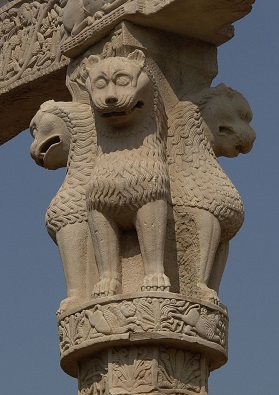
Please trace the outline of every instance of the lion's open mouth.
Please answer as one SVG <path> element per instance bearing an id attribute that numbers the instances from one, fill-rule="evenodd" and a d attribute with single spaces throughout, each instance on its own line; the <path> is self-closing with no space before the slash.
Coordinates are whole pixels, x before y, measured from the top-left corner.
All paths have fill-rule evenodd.
<path id="1" fill-rule="evenodd" d="M 52 145 L 60 143 L 61 140 L 60 140 L 59 136 L 55 136 L 53 137 L 52 137 L 46 141 L 45 141 L 41 147 L 41 153 L 46 153 L 47 151 Z"/>
<path id="2" fill-rule="evenodd" d="M 59 144 L 61 141 L 59 137 L 60 136 L 54 136 L 45 141 L 42 145 L 40 149 L 40 153 L 38 158 L 38 162 L 40 166 L 44 167 L 44 163 L 46 154 L 49 149 L 53 146 Z"/>
<path id="3" fill-rule="evenodd" d="M 244 154 L 249 152 L 249 150 L 246 146 L 242 145 L 237 145 L 235 148 L 239 153 Z"/>
<path id="4" fill-rule="evenodd" d="M 133 112 L 138 109 L 143 109 L 141 108 L 145 105 L 144 104 L 142 101 L 138 101 L 135 106 L 130 109 L 131 110 L 123 111 L 116 111 L 103 113 L 102 116 L 103 117 L 109 119 L 107 118 L 124 117 L 129 115 Z"/>
<path id="5" fill-rule="evenodd" d="M 241 153 L 243 151 L 243 147 L 241 145 L 237 145 L 235 148 L 237 151 Z"/>

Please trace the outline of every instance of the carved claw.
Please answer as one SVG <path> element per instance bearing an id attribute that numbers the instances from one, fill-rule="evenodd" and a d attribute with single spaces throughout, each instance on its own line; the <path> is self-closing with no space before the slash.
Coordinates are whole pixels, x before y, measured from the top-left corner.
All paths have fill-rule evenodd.
<path id="1" fill-rule="evenodd" d="M 189 325 L 186 325 L 184 328 L 183 333 L 186 335 L 192 336 L 196 336 L 196 331 L 193 329 L 195 328 Z"/>
<path id="2" fill-rule="evenodd" d="M 142 291 L 164 291 L 168 292 L 170 289 L 170 281 L 168 277 L 164 274 L 162 273 L 159 273 L 155 274 L 151 274 L 144 277 L 144 280 L 143 285 L 141 288 Z"/>
<path id="3" fill-rule="evenodd" d="M 216 291 L 208 287 L 206 284 L 202 283 L 198 283 L 197 285 L 202 291 L 205 297 L 211 302 L 217 305 L 221 304 L 220 303 L 220 299 L 219 299 Z"/>
<path id="4" fill-rule="evenodd" d="M 107 278 L 100 281 L 94 286 L 92 296 L 95 297 L 101 297 L 112 296 L 118 293 L 120 293 L 121 289 L 121 284 L 118 280 L 114 279 Z"/>
<path id="5" fill-rule="evenodd" d="M 77 296 L 73 296 L 65 299 L 61 301 L 59 308 L 56 313 L 57 317 L 58 316 L 67 311 L 72 309 L 77 306 L 81 304 L 82 302 L 81 298 Z"/>

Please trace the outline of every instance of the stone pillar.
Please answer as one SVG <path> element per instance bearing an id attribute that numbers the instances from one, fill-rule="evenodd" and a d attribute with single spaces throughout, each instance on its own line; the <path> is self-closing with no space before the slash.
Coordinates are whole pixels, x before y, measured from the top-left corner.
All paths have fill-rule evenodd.
<path id="1" fill-rule="evenodd" d="M 39 165 L 52 169 L 68 166 L 65 181 L 50 205 L 46 217 L 47 229 L 59 248 L 66 279 L 68 296 L 62 301 L 58 313 L 61 365 L 66 373 L 79 379 L 79 395 L 106 394 L 208 394 L 208 375 L 227 361 L 228 315 L 218 296 L 219 287 L 228 254 L 229 241 L 241 227 L 243 220 L 243 208 L 240 196 L 218 163 L 218 156 L 234 157 L 251 150 L 256 135 L 249 125 L 252 117 L 250 107 L 242 95 L 223 84 L 212 89 L 211 83 L 217 72 L 217 46 L 231 38 L 233 33 L 231 22 L 242 17 L 250 11 L 253 0 L 246 2 L 213 0 L 200 2 L 173 0 L 162 1 L 120 0 L 87 2 L 82 8 L 78 2 L 69 0 L 64 8 L 62 21 L 65 34 L 61 46 L 62 55 L 70 58 L 67 74 L 66 84 L 72 97 L 72 102 L 49 101 L 43 104 L 31 122 L 30 128 L 35 140 L 31 147 L 31 155 Z"/>
<path id="2" fill-rule="evenodd" d="M 223 365 L 227 359 L 227 313 L 225 308 L 193 298 L 174 293 L 150 292 L 131 293 L 111 298 L 101 298 L 92 303 L 73 310 L 59 317 L 59 325 L 61 365 L 65 372 L 79 379 L 79 394 L 97 394 L 101 393 L 124 394 L 163 393 L 206 394 L 209 372 Z"/>

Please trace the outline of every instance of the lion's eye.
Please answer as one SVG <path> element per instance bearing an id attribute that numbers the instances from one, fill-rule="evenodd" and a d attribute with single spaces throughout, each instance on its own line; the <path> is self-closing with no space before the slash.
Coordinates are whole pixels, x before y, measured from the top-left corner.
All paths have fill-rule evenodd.
<path id="1" fill-rule="evenodd" d="M 222 134 L 232 134 L 234 132 L 233 129 L 227 126 L 219 126 L 219 133 Z"/>
<path id="2" fill-rule="evenodd" d="M 129 84 L 131 80 L 130 79 L 128 76 L 121 75 L 123 76 L 118 76 L 115 81 L 116 84 L 121 86 L 125 86 Z"/>
<path id="3" fill-rule="evenodd" d="M 35 133 L 36 135 L 37 131 L 36 125 L 35 127 L 34 125 L 30 127 L 30 133 L 33 138 L 35 138 Z"/>
<path id="4" fill-rule="evenodd" d="M 105 79 L 101 78 L 95 81 L 95 87 L 99 89 L 105 88 L 107 85 L 107 81 Z"/>
<path id="5" fill-rule="evenodd" d="M 248 112 L 243 112 L 240 114 L 240 118 L 243 120 L 247 121 L 249 124 L 252 120 L 252 114 Z"/>

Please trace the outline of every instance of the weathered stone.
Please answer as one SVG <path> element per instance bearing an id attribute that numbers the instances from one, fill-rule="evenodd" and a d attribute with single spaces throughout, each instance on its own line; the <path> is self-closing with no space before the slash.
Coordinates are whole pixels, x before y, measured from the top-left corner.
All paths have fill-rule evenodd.
<path id="1" fill-rule="evenodd" d="M 63 73 L 64 64 L 69 63 L 66 81 L 72 100 L 66 102 L 63 89 L 53 88 L 60 100 L 50 91 L 45 98 L 54 97 L 42 104 L 31 121 L 30 128 L 34 141 L 31 147 L 31 155 L 37 164 L 51 170 L 67 166 L 66 178 L 46 212 L 46 228 L 60 251 L 67 287 L 67 296 L 61 303 L 57 313 L 59 326 L 61 365 L 65 372 L 79 379 L 79 395 L 106 394 L 207 394 L 209 373 L 227 361 L 227 311 L 219 299 L 218 292 L 227 258 L 229 242 L 242 226 L 244 215 L 242 201 L 236 189 L 219 164 L 218 156 L 234 157 L 250 152 L 256 135 L 250 125 L 252 114 L 248 103 L 240 93 L 222 83 L 214 88 L 210 85 L 217 72 L 216 47 L 233 36 L 229 23 L 249 13 L 253 1 L 131 0 L 62 0 L 60 1 L 16 2 L 17 8 L 6 5 L 7 15 L 2 14 L 2 30 L 8 45 L 2 56 L 2 93 L 15 94 L 14 86 L 21 90 L 35 80 L 37 89 L 43 85 L 44 74 Z"/>
<path id="2" fill-rule="evenodd" d="M 60 43 L 63 38 L 62 19 L 63 8 L 60 0 L 51 0 L 47 2 L 43 0 L 36 1 L 16 0 L 7 4 L 0 9 L 0 45 L 2 49 L 0 55 L 0 101 L 2 110 L 0 117 L 0 145 L 28 127 L 33 114 L 41 103 L 48 99 L 63 100 L 68 100 L 69 96 L 64 84 L 66 68 L 69 59 L 61 55 Z M 15 118 L 15 103 L 17 103 L 17 109 Z"/>
<path id="3" fill-rule="evenodd" d="M 34 113 L 43 102 L 50 99 L 61 100 L 70 100 L 64 81 L 68 59 L 62 56 L 59 47 L 61 42 L 62 52 L 72 57 L 79 55 L 92 45 L 97 43 L 113 29 L 120 21 L 129 20 L 140 25 L 176 33 L 185 37 L 194 37 L 201 41 L 219 45 L 230 39 L 234 33 L 231 23 L 245 16 L 250 10 L 254 0 L 242 2 L 238 0 L 204 0 L 199 2 L 175 0 L 170 1 L 144 0 L 132 0 L 126 1 L 120 0 L 108 2 L 96 1 L 84 1 L 84 7 L 79 7 L 80 2 L 75 0 L 67 2 L 67 10 L 62 18 L 66 0 L 15 0 L 10 2 L 6 1 L 0 2 L 0 20 L 2 48 L 0 59 L 0 101 L 2 109 L 0 119 L 0 144 L 2 144 L 23 130 L 27 128 Z M 75 24 L 81 20 L 81 27 L 89 26 L 72 37 L 68 37 L 71 32 L 71 26 Z M 19 105 L 17 107 L 17 115 L 15 119 L 13 106 L 16 101 Z M 61 27 L 63 17 L 65 27 Z M 24 99 L 24 111 L 21 103 Z M 71 14 L 71 6 L 75 12 Z"/>
<path id="4" fill-rule="evenodd" d="M 68 1 L 66 8 L 69 10 L 64 18 L 64 24 L 68 25 L 68 18 L 72 23 L 72 29 L 67 29 L 72 36 L 63 43 L 61 51 L 71 57 L 75 57 L 85 51 L 85 49 L 95 44 L 120 22 L 124 20 L 129 21 L 142 26 L 155 28 L 160 30 L 176 33 L 182 36 L 194 38 L 201 41 L 211 43 L 217 46 L 227 41 L 233 37 L 234 33 L 233 27 L 231 23 L 243 17 L 251 11 L 251 6 L 255 0 L 244 1 L 234 0 L 201 0 L 197 1 L 193 0 L 121 0 L 100 1 L 92 0 L 87 1 L 87 11 L 83 8 L 77 6 L 75 0 Z M 75 23 L 73 23 L 73 10 L 75 10 Z M 105 3 L 102 7 L 101 3 Z"/>

